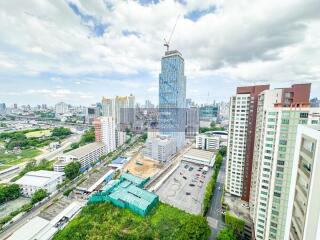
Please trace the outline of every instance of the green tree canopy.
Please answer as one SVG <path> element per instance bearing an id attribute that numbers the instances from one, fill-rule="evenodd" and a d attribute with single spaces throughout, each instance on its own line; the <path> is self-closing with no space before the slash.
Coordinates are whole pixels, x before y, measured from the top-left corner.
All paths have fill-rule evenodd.
<path id="1" fill-rule="evenodd" d="M 229 228 L 225 228 L 223 229 L 219 232 L 217 236 L 217 240 L 237 240 L 236 236 L 234 234 L 233 230 Z"/>
<path id="2" fill-rule="evenodd" d="M 48 196 L 47 190 L 43 189 L 41 189 L 37 190 L 32 196 L 32 199 L 31 200 L 32 204 L 34 204 L 42 200 L 46 197 Z"/>
<path id="3" fill-rule="evenodd" d="M 65 175 L 69 180 L 71 180 L 78 176 L 80 173 L 81 164 L 78 162 L 72 162 L 68 164 L 67 164 L 64 169 Z"/>
<path id="4" fill-rule="evenodd" d="M 0 204 L 2 204 L 8 201 L 15 199 L 17 199 L 21 194 L 19 185 L 15 184 L 10 184 L 12 185 L 0 186 Z"/>

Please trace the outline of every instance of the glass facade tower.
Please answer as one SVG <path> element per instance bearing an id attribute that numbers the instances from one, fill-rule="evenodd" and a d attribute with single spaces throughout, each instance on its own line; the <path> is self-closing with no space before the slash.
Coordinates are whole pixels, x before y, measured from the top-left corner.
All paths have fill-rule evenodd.
<path id="1" fill-rule="evenodd" d="M 181 53 L 175 50 L 176 51 L 167 51 L 162 58 L 161 63 L 161 72 L 159 76 L 159 110 L 160 114 L 159 119 L 159 126 L 160 134 L 170 136 L 175 138 L 177 146 L 177 150 L 184 146 L 185 140 L 185 124 L 186 86 L 186 78 L 184 74 L 184 60 L 182 57 Z"/>

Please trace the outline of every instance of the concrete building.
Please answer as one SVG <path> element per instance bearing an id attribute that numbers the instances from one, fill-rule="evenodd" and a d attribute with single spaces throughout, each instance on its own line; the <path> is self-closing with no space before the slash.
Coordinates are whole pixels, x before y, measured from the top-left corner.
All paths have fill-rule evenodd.
<path id="1" fill-rule="evenodd" d="M 287 219 L 288 209 L 288 203 L 290 184 L 292 177 L 293 158 L 296 145 L 296 140 L 297 126 L 311 123 L 317 120 L 319 109 L 309 107 L 310 84 L 297 84 L 289 88 L 268 90 L 259 95 L 258 110 L 255 144 L 255 153 L 253 161 L 252 176 L 250 198 L 250 213 L 253 219 L 256 239 L 284 239 L 285 227 Z"/>
<path id="2" fill-rule="evenodd" d="M 125 131 L 121 131 L 116 129 L 115 133 L 116 141 L 116 147 L 118 147 L 122 145 L 126 142 L 126 133 Z"/>
<path id="3" fill-rule="evenodd" d="M 237 88 L 237 92 L 235 96 L 231 97 L 230 102 L 230 114 L 229 129 L 228 146 L 226 172 L 226 191 L 234 195 L 241 197 L 244 201 L 249 201 L 249 197 L 250 189 L 252 160 L 253 154 L 256 119 L 258 96 L 258 94 L 267 89 L 269 89 L 269 85 L 257 85 L 259 86 L 239 87 Z"/>
<path id="4" fill-rule="evenodd" d="M 61 115 L 68 113 L 69 113 L 69 105 L 63 102 L 60 102 L 56 104 L 55 107 L 55 113 Z"/>
<path id="5" fill-rule="evenodd" d="M 152 159 L 157 160 L 161 162 L 165 162 L 169 160 L 176 152 L 176 139 L 169 136 L 158 136 L 160 137 L 148 138 L 145 144 L 145 147 L 143 152 L 145 156 Z"/>
<path id="6" fill-rule="evenodd" d="M 135 110 L 135 97 L 131 94 L 128 96 L 117 96 L 114 98 L 108 98 L 104 97 L 102 100 L 102 115 L 106 117 L 113 117 L 118 128 L 119 127 L 123 131 L 126 127 L 131 128 L 134 122 Z"/>
<path id="7" fill-rule="evenodd" d="M 316 239 L 320 239 L 320 231 L 319 233 L 320 225 L 320 189 L 318 185 L 319 180 L 320 168 L 320 126 L 310 126 L 312 125 L 305 126 L 299 125 L 297 132 L 296 145 L 293 163 L 293 166 L 289 198 L 287 219 L 286 223 L 285 240 Z"/>
<path id="8" fill-rule="evenodd" d="M 50 220 L 44 218 L 39 216 L 36 216 L 31 219 L 6 239 L 8 240 L 49 240 L 53 238 L 54 234 L 65 227 L 69 221 L 73 219 L 80 211 L 82 207 L 81 203 L 75 201 L 68 205 L 65 209 L 52 219 Z"/>
<path id="9" fill-rule="evenodd" d="M 159 123 L 160 135 L 170 136 L 176 139 L 176 144 L 177 149 L 181 149 L 185 143 L 185 122 L 186 91 L 186 78 L 184 74 L 184 60 L 180 52 L 175 50 L 173 51 L 166 51 L 161 60 L 161 72 L 159 76 Z"/>
<path id="10" fill-rule="evenodd" d="M 200 123 L 199 116 L 199 109 L 196 107 L 188 107 L 190 108 L 186 108 L 186 128 L 185 133 L 186 137 L 192 137 L 196 136 L 199 132 Z"/>
<path id="11" fill-rule="evenodd" d="M 58 157 L 58 161 L 54 164 L 54 171 L 59 172 L 63 172 L 64 170 L 64 166 L 73 161 L 77 161 L 80 162 L 81 166 L 81 170 L 83 171 L 87 169 L 93 164 L 97 161 L 98 161 L 101 156 L 106 154 L 107 152 L 107 148 L 105 144 L 100 142 L 95 142 L 83 146 L 79 148 L 63 154 Z"/>
<path id="12" fill-rule="evenodd" d="M 61 184 L 64 178 L 64 173 L 51 171 L 39 170 L 41 171 L 32 171 L 27 173 L 22 177 L 15 182 L 17 184 L 21 186 L 23 196 L 31 197 L 37 190 L 42 189 L 46 189 L 49 194 L 55 191 L 58 184 Z"/>
<path id="13" fill-rule="evenodd" d="M 215 160 L 215 153 L 213 152 L 196 149 L 189 149 L 183 156 L 182 160 L 188 162 L 197 163 L 195 164 L 204 165 L 209 167 L 213 167 Z"/>
<path id="14" fill-rule="evenodd" d="M 96 142 L 100 142 L 105 144 L 107 153 L 111 152 L 115 150 L 117 146 L 116 143 L 116 126 L 113 117 L 99 117 L 98 119 L 97 117 L 93 123 L 95 130 L 95 136 Z"/>
<path id="15" fill-rule="evenodd" d="M 196 136 L 196 148 L 209 151 L 215 151 L 219 149 L 220 147 L 220 136 L 218 135 L 204 134 L 200 134 Z"/>
<path id="16" fill-rule="evenodd" d="M 91 107 L 86 108 L 85 119 L 86 123 L 91 124 L 93 124 L 93 121 L 100 116 L 100 111 L 99 107 L 95 106 L 91 106 Z"/>

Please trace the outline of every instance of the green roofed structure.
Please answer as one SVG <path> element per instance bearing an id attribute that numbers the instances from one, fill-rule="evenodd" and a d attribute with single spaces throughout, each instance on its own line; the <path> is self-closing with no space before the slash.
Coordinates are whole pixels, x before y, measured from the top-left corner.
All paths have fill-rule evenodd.
<path id="1" fill-rule="evenodd" d="M 144 216 L 149 213 L 152 208 L 157 205 L 159 201 L 159 197 L 155 194 L 142 188 L 149 179 L 144 179 L 140 178 L 128 173 L 124 173 L 119 180 L 115 180 L 111 185 L 106 185 L 101 192 L 92 195 L 89 199 L 89 203 L 110 202 L 119 207 L 123 208 L 127 208 L 139 215 Z"/>

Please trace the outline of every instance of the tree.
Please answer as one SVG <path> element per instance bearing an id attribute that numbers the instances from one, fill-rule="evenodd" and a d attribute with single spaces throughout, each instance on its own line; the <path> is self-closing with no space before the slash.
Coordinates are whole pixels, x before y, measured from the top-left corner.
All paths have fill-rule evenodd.
<path id="1" fill-rule="evenodd" d="M 236 236 L 234 234 L 233 230 L 229 228 L 225 228 L 223 229 L 219 232 L 217 236 L 217 240 L 237 240 Z"/>
<path id="2" fill-rule="evenodd" d="M 11 184 L 11 185 L 0 187 L 0 204 L 2 204 L 8 201 L 16 199 L 20 197 L 21 193 L 19 185 L 15 184 Z"/>
<path id="3" fill-rule="evenodd" d="M 83 144 L 94 142 L 95 140 L 95 133 L 94 128 L 90 128 L 92 129 L 85 131 L 85 133 L 83 134 L 79 143 L 81 145 L 85 145 Z"/>
<path id="4" fill-rule="evenodd" d="M 48 196 L 48 194 L 47 190 L 43 189 L 40 189 L 38 190 L 33 194 L 31 199 L 31 203 L 34 204 L 42 200 L 46 197 Z"/>
<path id="5" fill-rule="evenodd" d="M 72 132 L 71 131 L 69 128 L 59 127 L 60 128 L 55 128 L 52 130 L 52 134 L 51 134 L 52 136 L 61 137 L 65 137 L 69 135 L 71 135 Z"/>
<path id="6" fill-rule="evenodd" d="M 78 162 L 72 162 L 68 164 L 67 164 L 64 169 L 65 175 L 69 180 L 71 180 L 78 176 L 80 173 L 81 164 Z"/>
<path id="7" fill-rule="evenodd" d="M 226 146 L 222 146 L 219 150 L 219 152 L 223 158 L 226 154 L 227 148 Z"/>

